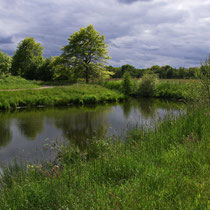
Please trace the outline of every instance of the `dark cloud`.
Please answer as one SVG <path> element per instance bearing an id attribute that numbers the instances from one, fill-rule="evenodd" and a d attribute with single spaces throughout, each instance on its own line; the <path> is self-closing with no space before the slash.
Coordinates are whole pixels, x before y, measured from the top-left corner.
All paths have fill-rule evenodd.
<path id="1" fill-rule="evenodd" d="M 12 36 L 6 37 L 1 37 L 0 35 L 0 44 L 9 44 L 13 43 L 12 38 Z"/>

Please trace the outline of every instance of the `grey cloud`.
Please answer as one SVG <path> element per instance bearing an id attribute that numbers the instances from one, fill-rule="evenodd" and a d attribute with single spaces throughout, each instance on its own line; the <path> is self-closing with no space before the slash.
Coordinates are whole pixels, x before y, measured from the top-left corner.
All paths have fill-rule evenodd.
<path id="1" fill-rule="evenodd" d="M 139 2 L 137 1 L 142 2 L 149 2 L 153 0 L 118 0 L 120 3 L 131 4 L 135 2 Z"/>
<path id="2" fill-rule="evenodd" d="M 210 52 L 210 28 L 208 27 L 210 20 L 209 9 L 210 11 L 210 5 L 207 0 L 203 0 L 204 3 L 200 3 L 196 0 L 178 0 L 172 3 L 168 0 L 161 0 L 141 1 L 143 4 L 137 4 L 138 0 L 107 0 L 102 1 L 92 0 L 93 1 L 77 0 L 51 0 L 17 1 L 9 0 L 0 5 L 0 28 L 2 29 L 0 35 L 0 48 L 11 54 L 16 49 L 18 42 L 28 36 L 34 37 L 37 42 L 41 42 L 44 47 L 44 55 L 48 57 L 60 54 L 60 48 L 67 44 L 69 35 L 77 31 L 81 27 L 85 27 L 89 24 L 93 24 L 98 31 L 106 36 L 106 41 L 109 45 L 109 51 L 112 58 L 110 62 L 111 65 L 119 66 L 128 63 L 138 68 L 151 66 L 156 64 L 161 65 L 169 64 L 175 67 L 183 66 L 200 65 L 200 59 L 205 58 Z M 118 4 L 120 2 L 125 4 Z"/>
<path id="3" fill-rule="evenodd" d="M 0 35 L 0 44 L 9 44 L 13 43 L 12 36 L 6 37 L 1 37 Z"/>

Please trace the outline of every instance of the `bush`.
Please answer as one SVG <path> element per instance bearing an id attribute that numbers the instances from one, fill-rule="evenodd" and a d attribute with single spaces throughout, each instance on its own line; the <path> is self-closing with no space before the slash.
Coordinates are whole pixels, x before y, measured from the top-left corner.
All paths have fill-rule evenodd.
<path id="1" fill-rule="evenodd" d="M 130 75 L 128 72 L 125 72 L 123 76 L 122 89 L 122 90 L 125 95 L 127 95 L 131 94 L 132 88 L 132 83 Z"/>
<path id="2" fill-rule="evenodd" d="M 158 79 L 156 75 L 154 74 L 145 74 L 142 78 L 139 84 L 137 91 L 137 95 L 144 97 L 152 97 L 154 95 L 157 83 L 158 83 Z"/>

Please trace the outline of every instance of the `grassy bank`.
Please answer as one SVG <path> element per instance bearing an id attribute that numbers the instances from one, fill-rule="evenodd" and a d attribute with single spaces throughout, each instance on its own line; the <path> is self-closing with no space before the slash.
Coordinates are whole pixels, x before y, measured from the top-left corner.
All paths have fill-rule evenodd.
<path id="1" fill-rule="evenodd" d="M 28 107 L 43 106 L 64 106 L 74 104 L 81 104 L 96 103 L 121 100 L 125 97 L 121 93 L 107 89 L 103 87 L 96 85 L 87 85 L 83 84 L 83 85 L 76 84 L 71 86 L 59 87 L 55 87 L 47 89 L 35 90 L 26 90 L 6 92 L 0 92 L 0 109 L 10 109 L 14 108 L 27 106 Z"/>
<path id="2" fill-rule="evenodd" d="M 127 136 L 127 141 L 123 143 L 122 141 L 100 140 L 94 139 L 89 142 L 89 150 L 81 152 L 76 148 L 66 146 L 61 148 L 56 162 L 40 166 L 32 165 L 27 167 L 27 170 L 16 165 L 11 168 L 5 169 L 1 179 L 0 200 L 0 209 L 7 209 L 106 209 L 208 209 L 209 189 L 209 174 L 210 170 L 209 161 L 209 143 L 210 133 L 209 129 L 210 125 L 209 110 L 200 108 L 187 113 L 187 115 L 171 120 L 167 120 L 162 123 L 153 131 L 146 131 L 136 130 Z"/>
<path id="3" fill-rule="evenodd" d="M 18 89 L 22 89 L 37 88 L 41 86 L 37 84 L 38 83 L 34 81 L 30 81 L 20 77 L 12 76 L 7 76 L 9 77 L 4 76 L 6 77 L 0 78 L 0 90 Z"/>
<path id="4" fill-rule="evenodd" d="M 199 94 L 198 90 L 199 88 L 199 81 L 195 80 L 160 80 L 156 85 L 154 92 L 153 97 L 160 98 L 175 99 L 175 100 L 179 99 L 190 100 L 192 99 L 193 95 L 195 96 Z M 109 89 L 118 91 L 123 92 L 123 81 L 121 80 L 117 80 L 115 81 L 109 81 L 105 82 L 104 86 Z M 141 78 L 140 80 L 132 80 L 131 85 L 132 83 L 131 92 L 131 96 L 133 96 L 137 97 L 141 95 L 141 91 L 140 93 L 138 89 L 139 83 L 141 82 Z"/>

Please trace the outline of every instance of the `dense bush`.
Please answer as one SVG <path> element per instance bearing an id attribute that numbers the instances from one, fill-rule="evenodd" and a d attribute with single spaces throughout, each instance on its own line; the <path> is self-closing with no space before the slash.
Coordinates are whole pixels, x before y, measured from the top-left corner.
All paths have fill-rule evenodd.
<path id="1" fill-rule="evenodd" d="M 155 94 L 156 86 L 158 82 L 158 79 L 156 75 L 154 74 L 145 74 L 140 81 L 137 91 L 137 95 L 144 97 L 151 97 Z"/>
<path id="2" fill-rule="evenodd" d="M 132 88 L 132 83 L 130 75 L 128 72 L 125 72 L 123 76 L 122 86 L 122 90 L 125 95 L 127 95 L 131 94 Z"/>

